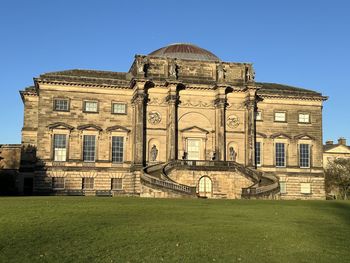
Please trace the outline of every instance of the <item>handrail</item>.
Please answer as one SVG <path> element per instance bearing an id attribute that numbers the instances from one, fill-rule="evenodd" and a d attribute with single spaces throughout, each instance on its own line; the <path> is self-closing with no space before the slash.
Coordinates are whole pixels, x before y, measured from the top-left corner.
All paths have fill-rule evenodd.
<path id="1" fill-rule="evenodd" d="M 161 164 L 157 164 L 149 166 L 143 169 L 143 172 L 140 177 L 143 183 L 150 185 L 161 187 L 180 192 L 184 194 L 193 195 L 195 194 L 195 187 L 191 187 L 186 185 L 180 184 L 172 180 L 167 180 L 169 179 L 166 175 L 164 180 L 159 177 L 155 177 L 149 173 L 155 173 L 153 172 L 159 171 L 162 173 L 164 165 L 163 163 L 159 163 Z"/>

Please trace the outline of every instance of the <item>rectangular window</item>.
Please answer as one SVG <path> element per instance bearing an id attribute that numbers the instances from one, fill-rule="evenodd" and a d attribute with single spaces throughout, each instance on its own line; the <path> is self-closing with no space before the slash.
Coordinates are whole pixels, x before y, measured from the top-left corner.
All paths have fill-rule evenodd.
<path id="1" fill-rule="evenodd" d="M 98 102 L 94 101 L 85 101 L 84 104 L 84 111 L 87 112 L 98 112 Z"/>
<path id="2" fill-rule="evenodd" d="M 274 117 L 274 121 L 277 122 L 286 122 L 286 112 L 275 112 Z"/>
<path id="3" fill-rule="evenodd" d="M 261 142 L 256 142 L 255 153 L 255 161 L 257 166 L 260 166 L 261 164 Z"/>
<path id="4" fill-rule="evenodd" d="M 311 184 L 309 183 L 301 183 L 300 185 L 301 189 L 300 187 L 301 194 L 311 194 Z"/>
<path id="5" fill-rule="evenodd" d="M 52 188 L 55 189 L 64 189 L 65 187 L 65 178 L 63 177 L 53 177 L 52 180 Z"/>
<path id="6" fill-rule="evenodd" d="M 55 161 L 66 161 L 67 149 L 66 139 L 67 135 L 63 134 L 54 134 L 53 148 L 54 160 Z"/>
<path id="7" fill-rule="evenodd" d="M 299 147 L 299 159 L 300 167 L 303 168 L 309 168 L 310 166 L 310 145 L 308 144 L 300 144 Z"/>
<path id="8" fill-rule="evenodd" d="M 83 161 L 90 162 L 94 162 L 95 160 L 95 152 L 96 148 L 95 143 L 95 135 L 84 135 L 83 140 Z"/>
<path id="9" fill-rule="evenodd" d="M 120 136 L 112 136 L 112 162 L 117 163 L 119 163 L 123 162 L 124 141 L 124 138 Z"/>
<path id="10" fill-rule="evenodd" d="M 57 111 L 69 111 L 69 100 L 67 99 L 55 99 L 54 102 L 54 110 Z"/>
<path id="11" fill-rule="evenodd" d="M 286 185 L 287 186 L 285 181 L 280 181 L 280 193 L 283 194 L 287 193 L 286 189 Z"/>
<path id="12" fill-rule="evenodd" d="M 283 143 L 276 143 L 275 147 L 276 167 L 284 167 L 286 166 L 285 155 L 285 144 Z"/>
<path id="13" fill-rule="evenodd" d="M 262 112 L 260 111 L 256 111 L 255 116 L 255 120 L 260 121 L 262 120 Z"/>
<path id="14" fill-rule="evenodd" d="M 94 189 L 94 178 L 90 178 L 87 177 L 83 178 L 82 179 L 82 189 L 88 190 L 90 189 Z"/>
<path id="15" fill-rule="evenodd" d="M 299 116 L 298 122 L 301 123 L 310 123 L 310 114 L 306 113 L 300 113 Z"/>
<path id="16" fill-rule="evenodd" d="M 111 189 L 114 190 L 122 190 L 123 188 L 123 179 L 121 178 L 112 178 L 111 183 Z"/>
<path id="17" fill-rule="evenodd" d="M 126 114 L 126 104 L 120 103 L 113 103 L 112 106 L 112 113 L 117 114 Z"/>

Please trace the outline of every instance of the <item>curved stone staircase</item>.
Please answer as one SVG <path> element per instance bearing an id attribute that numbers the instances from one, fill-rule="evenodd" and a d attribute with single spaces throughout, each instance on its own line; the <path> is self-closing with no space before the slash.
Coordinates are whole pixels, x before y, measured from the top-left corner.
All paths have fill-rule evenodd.
<path id="1" fill-rule="evenodd" d="M 227 170 L 234 169 L 238 171 L 243 175 L 255 182 L 250 187 L 242 188 L 242 193 L 241 197 L 245 199 L 256 199 L 260 198 L 269 199 L 274 199 L 279 192 L 279 182 L 277 177 L 272 174 L 266 174 L 253 168 L 247 167 L 234 161 L 223 161 L 179 160 L 166 163 L 159 163 L 148 166 L 144 168 L 140 178 L 142 185 L 162 191 L 163 190 L 174 193 L 176 195 L 190 197 L 196 197 L 196 187 L 192 187 L 187 185 L 177 183 L 169 178 L 168 175 L 172 170 L 178 167 L 184 167 L 188 166 L 195 167 L 199 169 L 213 167 L 223 170 Z"/>

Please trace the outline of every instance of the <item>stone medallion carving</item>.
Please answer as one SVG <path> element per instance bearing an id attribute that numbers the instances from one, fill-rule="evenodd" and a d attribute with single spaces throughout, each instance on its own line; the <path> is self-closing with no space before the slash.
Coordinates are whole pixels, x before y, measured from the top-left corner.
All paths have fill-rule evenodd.
<path id="1" fill-rule="evenodd" d="M 159 124 L 161 121 L 161 117 L 160 113 L 159 113 L 155 111 L 152 111 L 148 113 L 148 122 L 153 125 Z"/>
<path id="2" fill-rule="evenodd" d="M 239 118 L 235 115 L 230 115 L 227 119 L 227 125 L 231 128 L 235 128 L 239 126 L 240 122 L 239 123 Z"/>

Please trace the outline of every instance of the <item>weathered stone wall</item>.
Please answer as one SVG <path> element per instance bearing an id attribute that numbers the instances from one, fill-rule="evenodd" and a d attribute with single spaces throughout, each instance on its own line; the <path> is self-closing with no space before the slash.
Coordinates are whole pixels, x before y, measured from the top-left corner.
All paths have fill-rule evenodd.
<path id="1" fill-rule="evenodd" d="M 194 187 L 197 187 L 197 193 L 199 181 L 202 177 L 206 177 L 210 178 L 212 185 L 212 193 L 207 198 L 217 198 L 240 199 L 241 197 L 242 189 L 250 186 L 254 183 L 238 172 L 236 171 L 201 171 L 180 169 L 176 169 L 171 172 L 169 176 L 171 179 L 179 183 Z"/>
<path id="2" fill-rule="evenodd" d="M 7 144 L 5 145 L 0 145 L 0 169 L 14 170 L 18 170 L 20 166 L 21 154 L 21 145 L 13 144 Z"/>

